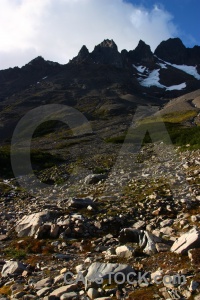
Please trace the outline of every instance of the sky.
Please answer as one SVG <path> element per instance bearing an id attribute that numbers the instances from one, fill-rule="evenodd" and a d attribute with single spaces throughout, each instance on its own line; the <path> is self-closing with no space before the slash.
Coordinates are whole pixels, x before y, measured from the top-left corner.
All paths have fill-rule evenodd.
<path id="1" fill-rule="evenodd" d="M 0 69 L 5 69 L 11 67 L 17 66 L 21 67 L 39 55 L 43 56 L 47 60 L 55 61 L 64 64 L 77 55 L 82 45 L 86 45 L 91 52 L 95 46 L 105 39 L 113 39 L 118 46 L 119 52 L 123 49 L 131 50 L 135 48 L 141 39 L 151 46 L 153 52 L 161 41 L 166 40 L 171 37 L 180 37 L 187 47 L 192 47 L 195 45 L 200 45 L 200 20 L 199 16 L 200 8 L 200 0 L 80 0 L 0 0 Z"/>

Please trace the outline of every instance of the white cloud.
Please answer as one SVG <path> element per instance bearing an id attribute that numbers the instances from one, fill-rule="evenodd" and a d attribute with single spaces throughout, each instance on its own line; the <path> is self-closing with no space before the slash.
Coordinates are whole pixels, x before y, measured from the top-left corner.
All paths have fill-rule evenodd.
<path id="1" fill-rule="evenodd" d="M 0 69 L 11 67 L 16 65 L 21 66 L 40 54 L 46 59 L 65 63 L 77 54 L 83 44 L 85 44 L 91 52 L 94 47 L 106 38 L 114 39 L 120 51 L 125 48 L 128 50 L 134 49 L 137 45 L 139 40 L 142 39 L 154 49 L 161 41 L 178 34 L 176 27 L 173 23 L 172 16 L 162 8 L 155 6 L 150 10 L 143 7 L 135 6 L 122 0 L 0 0 Z"/>

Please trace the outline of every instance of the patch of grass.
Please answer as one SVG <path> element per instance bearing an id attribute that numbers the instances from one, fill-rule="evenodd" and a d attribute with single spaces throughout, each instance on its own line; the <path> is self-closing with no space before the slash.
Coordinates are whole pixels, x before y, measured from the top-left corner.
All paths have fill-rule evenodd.
<path id="1" fill-rule="evenodd" d="M 0 288 L 0 295 L 5 295 L 6 296 L 11 295 L 11 290 L 9 284 L 8 286 L 4 286 Z"/>
<path id="2" fill-rule="evenodd" d="M 163 115 L 162 118 L 164 122 L 177 123 L 181 123 L 186 121 L 197 116 L 198 112 L 194 110 L 189 110 L 191 111 L 175 112 Z"/>
<path id="3" fill-rule="evenodd" d="M 56 120 L 51 120 L 49 121 L 44 122 L 37 127 L 33 135 L 33 138 L 40 137 L 41 137 L 50 133 L 54 132 L 58 130 L 65 125 L 61 122 Z"/>
<path id="4" fill-rule="evenodd" d="M 175 145 L 184 147 L 188 144 L 190 144 L 190 149 L 200 149 L 200 126 L 190 127 L 185 127 L 177 123 L 172 123 L 168 122 L 162 123 L 156 122 L 154 123 L 149 123 L 141 124 L 126 135 L 125 134 L 120 136 L 108 138 L 104 141 L 110 143 L 130 143 L 134 145 L 142 146 L 148 143 L 162 141 L 167 144 L 171 143 Z"/>
<path id="5" fill-rule="evenodd" d="M 104 168 L 99 166 L 100 167 L 96 166 L 98 167 L 94 167 L 93 172 L 95 174 L 103 174 L 107 173 L 108 170 Z"/>
<path id="6" fill-rule="evenodd" d="M 22 249 L 17 249 L 9 248 L 4 252 L 6 252 L 6 256 L 7 256 L 14 259 L 18 259 L 20 260 L 26 257 L 27 252 L 26 251 Z"/>
<path id="7" fill-rule="evenodd" d="M 123 191 L 125 196 L 132 200 L 130 201 L 133 202 L 140 202 L 146 199 L 146 197 L 152 194 L 155 194 L 157 198 L 161 197 L 162 198 L 168 198 L 169 196 L 170 187 L 168 183 L 164 179 L 160 178 L 153 180 L 152 182 L 150 179 L 150 181 L 142 179 L 138 181 L 131 183 L 128 184 L 128 186 L 125 186 Z"/>
<path id="8" fill-rule="evenodd" d="M 199 113 L 195 110 L 190 110 L 186 111 L 178 111 L 165 114 L 157 116 L 148 117 L 139 121 L 139 125 L 151 123 L 167 122 L 172 123 L 182 123 L 195 117 Z"/>
<path id="9" fill-rule="evenodd" d="M 133 292 L 129 294 L 128 300 L 150 300 L 154 299 L 154 295 L 157 294 L 158 294 L 158 288 L 155 286 L 148 286 L 150 287 L 143 288 L 139 288 L 137 289 Z"/>
<path id="10" fill-rule="evenodd" d="M 22 259 L 26 258 L 28 254 L 40 254 L 47 255 L 54 252 L 54 247 L 49 244 L 48 240 L 42 240 L 34 239 L 30 237 L 27 237 L 22 240 L 18 241 L 13 241 L 10 246 L 6 249 L 5 250 L 5 254 L 10 258 L 18 259 Z"/>
<path id="11" fill-rule="evenodd" d="M 91 139 L 89 138 L 83 137 L 85 138 L 79 138 L 71 140 L 72 139 L 68 140 L 67 141 L 67 137 L 63 143 L 62 142 L 55 146 L 55 149 L 63 149 L 71 146 L 76 145 L 87 142 L 91 142 Z"/>
<path id="12" fill-rule="evenodd" d="M 39 170 L 42 169 L 49 168 L 61 162 L 63 162 L 63 160 L 60 156 L 38 150 L 31 149 L 31 161 L 33 169 Z M 10 154 L 10 146 L 3 146 L 1 147 L 0 148 L 0 164 L 1 166 L 0 171 L 0 175 L 4 177 L 14 177 L 12 170 Z M 24 168 L 25 168 L 24 161 L 24 155 L 27 155 L 28 151 L 23 149 L 23 150 L 15 152 L 13 157 L 17 163 L 19 173 L 23 174 Z"/>

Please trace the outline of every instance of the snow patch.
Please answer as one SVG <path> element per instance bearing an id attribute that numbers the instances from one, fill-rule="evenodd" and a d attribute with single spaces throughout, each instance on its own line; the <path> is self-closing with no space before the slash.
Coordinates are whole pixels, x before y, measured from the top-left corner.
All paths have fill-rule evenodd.
<path id="1" fill-rule="evenodd" d="M 183 71 L 188 74 L 194 77 L 199 80 L 200 80 L 200 74 L 198 74 L 197 69 L 197 67 L 195 66 L 182 65 L 172 64 L 168 62 L 164 61 L 163 60 L 164 64 L 163 63 L 159 63 L 160 66 L 165 66 L 164 68 L 166 68 L 166 64 L 167 65 L 169 65 L 173 67 Z"/>
<path id="2" fill-rule="evenodd" d="M 168 87 L 159 83 L 159 69 L 158 69 L 150 72 L 148 78 L 143 79 L 141 76 L 139 79 L 139 81 L 142 86 L 147 87 L 155 86 L 159 88 L 163 88 L 167 90 L 165 91 L 180 90 L 181 90 L 185 88 L 186 87 L 186 83 L 185 82 L 178 85 L 175 85 Z"/>
<path id="3" fill-rule="evenodd" d="M 141 65 L 142 66 L 137 66 L 133 64 L 133 67 L 136 68 L 139 73 L 144 73 L 144 72 L 146 69 L 146 67 Z"/>
<path id="4" fill-rule="evenodd" d="M 189 73 L 187 74 L 191 75 L 197 79 L 200 80 L 200 74 L 198 74 L 196 67 L 197 66 L 193 66 L 181 65 L 171 64 L 172 66 L 185 72 L 185 73 Z"/>
<path id="5" fill-rule="evenodd" d="M 155 70 L 154 69 L 151 73 L 150 71 L 148 78 L 142 79 L 144 78 L 139 78 L 140 84 L 145 87 L 156 86 L 160 88 L 165 88 L 165 86 L 159 83 L 159 69 Z"/>
<path id="6" fill-rule="evenodd" d="M 181 90 L 185 88 L 186 87 L 186 83 L 182 83 L 178 85 L 174 85 L 166 88 L 166 91 L 179 90 Z"/>
<path id="7" fill-rule="evenodd" d="M 173 85 L 168 87 L 164 85 L 159 82 L 160 78 L 159 73 L 160 69 L 152 70 L 154 71 L 149 71 L 147 67 L 140 65 L 141 66 L 137 66 L 133 64 L 133 67 L 140 73 L 140 77 L 138 78 L 139 84 L 145 87 L 157 86 L 155 87 L 166 89 L 166 91 L 181 90 L 185 88 L 186 87 L 186 83 L 185 82 L 178 85 Z M 189 66 L 184 66 L 174 65 L 164 61 L 161 64 L 161 62 L 157 64 L 163 69 L 167 69 L 167 66 L 170 65 L 176 68 L 181 67 L 187 67 Z M 195 74 L 195 67 L 191 67 L 187 68 L 189 69 L 185 68 L 191 72 L 193 72 L 193 77 Z M 199 78 L 200 80 L 200 76 L 199 74 Z M 197 71 L 196 72 L 198 75 Z M 145 72 L 146 74 L 143 73 Z M 146 77 L 148 78 L 143 78 Z"/>
<path id="8" fill-rule="evenodd" d="M 157 64 L 162 68 L 165 69 L 167 69 L 167 65 L 162 63 Z"/>

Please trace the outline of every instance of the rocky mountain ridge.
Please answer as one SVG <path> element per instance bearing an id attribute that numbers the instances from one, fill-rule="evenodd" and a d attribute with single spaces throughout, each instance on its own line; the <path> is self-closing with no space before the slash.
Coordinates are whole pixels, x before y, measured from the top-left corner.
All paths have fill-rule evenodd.
<path id="1" fill-rule="evenodd" d="M 32 299 L 57 300 L 71 299 L 90 300 L 126 300 L 180 299 L 198 300 L 200 296 L 200 262 L 199 258 L 200 240 L 200 169 L 200 93 L 199 46 L 187 50 L 178 39 L 172 39 L 160 44 L 155 53 L 141 40 L 135 50 L 119 52 L 113 40 L 105 40 L 91 52 L 84 46 L 73 60 L 65 65 L 50 62 L 38 57 L 23 67 L 0 71 L 0 206 L 0 300 Z M 46 111 L 51 117 L 51 121 L 47 118 L 32 132 L 32 125 Z M 62 112 L 60 105 L 69 109 L 64 111 L 65 117 L 72 121 L 72 128 L 58 119 Z M 16 132 L 20 140 L 12 139 L 13 133 L 22 117 L 27 117 L 25 124 Z M 34 173 L 27 172 L 27 152 Z M 18 168 L 19 173 L 13 174 L 13 160 Z M 86 120 L 85 125 L 79 122 L 80 116 Z M 27 135 L 31 132 L 30 148 Z"/>
<path id="2" fill-rule="evenodd" d="M 77 56 L 72 59 L 67 65 L 61 65 L 57 63 L 46 61 L 41 57 L 36 58 L 21 68 L 16 67 L 0 71 L 0 86 L 1 88 L 0 99 L 4 99 L 5 97 L 13 92 L 19 91 L 25 88 L 47 76 L 49 77 L 61 74 L 74 66 L 86 64 L 88 69 L 90 65 L 95 64 L 107 66 L 113 66 L 119 69 L 129 70 L 129 79 L 133 80 L 132 75 L 138 80 L 139 75 L 135 73 L 135 67 L 139 66 L 145 68 L 151 72 L 154 70 L 158 70 L 160 74 L 160 78 L 158 78 L 158 83 L 149 83 L 149 85 L 145 87 L 151 90 L 145 89 L 145 92 L 152 94 L 151 95 L 155 93 L 155 88 L 163 89 L 163 86 L 177 85 L 185 82 L 185 86 L 184 90 L 174 88 L 175 91 L 179 90 L 179 93 L 188 92 L 199 88 L 200 72 L 199 66 L 200 62 L 200 46 L 195 46 L 192 48 L 186 48 L 178 37 L 161 42 L 153 53 L 148 45 L 140 39 L 138 46 L 132 51 L 123 50 L 119 53 L 117 46 L 113 40 L 105 40 L 94 48 L 94 49 L 90 54 L 86 46 L 82 47 Z M 166 62 L 171 68 L 162 68 L 160 63 L 164 64 Z M 139 79 L 138 81 L 141 92 L 144 89 Z M 186 69 L 175 67 L 178 66 L 188 66 L 188 70 Z M 189 70 L 189 66 L 194 69 L 192 74 Z M 172 80 L 168 79 L 172 76 Z"/>

